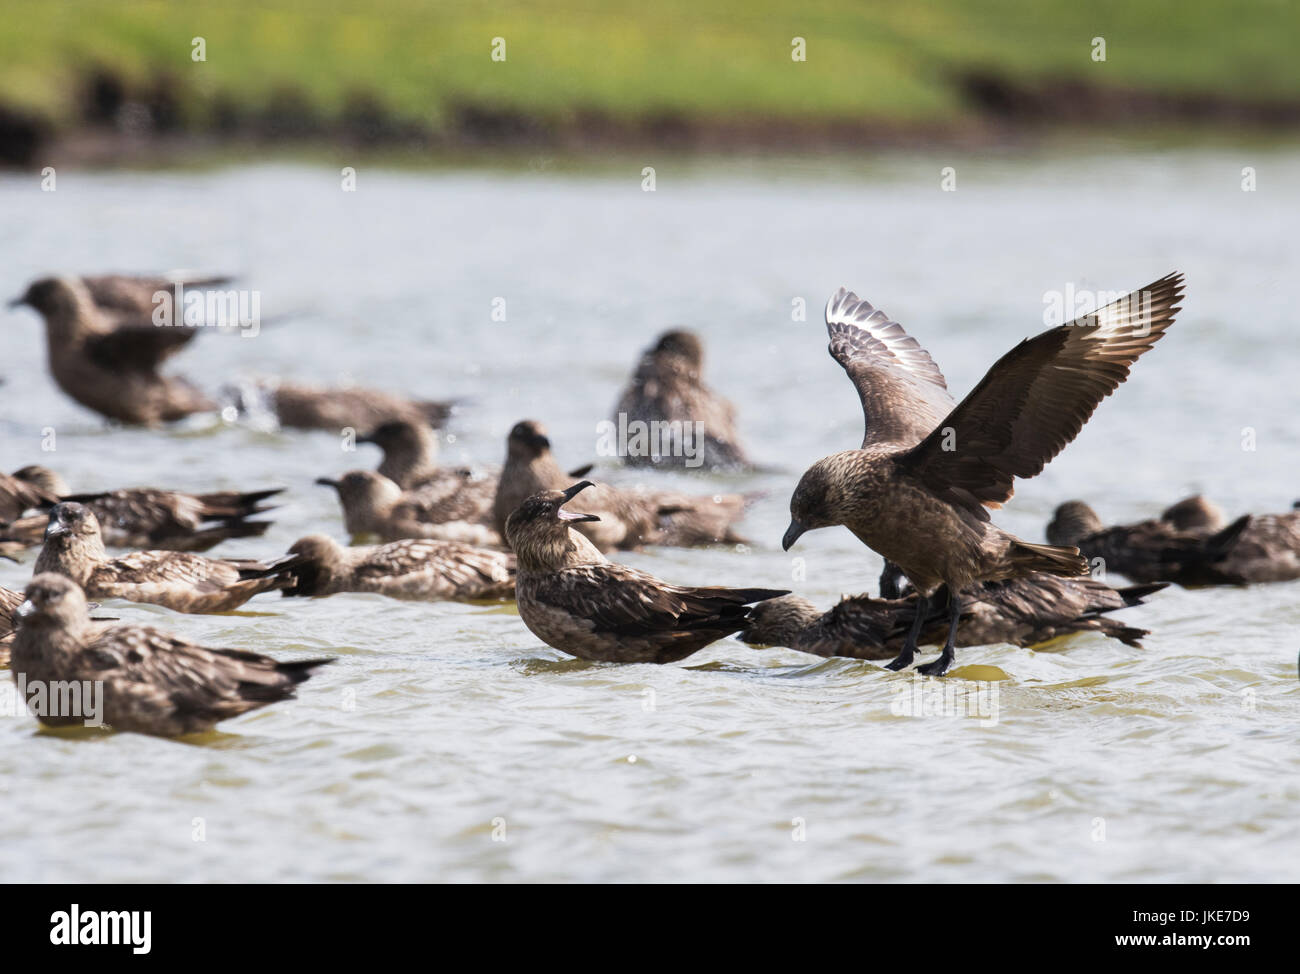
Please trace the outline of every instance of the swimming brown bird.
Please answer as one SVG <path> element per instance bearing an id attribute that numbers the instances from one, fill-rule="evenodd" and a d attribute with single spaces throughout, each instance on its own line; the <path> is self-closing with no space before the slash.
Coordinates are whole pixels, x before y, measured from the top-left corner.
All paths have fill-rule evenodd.
<path id="1" fill-rule="evenodd" d="M 40 313 L 45 320 L 49 368 L 58 386 L 74 400 L 108 418 L 129 424 L 156 425 L 215 408 L 213 401 L 184 379 L 159 374 L 158 367 L 193 338 L 199 329 L 179 326 L 158 327 L 149 318 L 98 307 L 86 283 L 75 278 L 44 278 L 33 283 L 11 306 L 27 305 Z"/>
<path id="2" fill-rule="evenodd" d="M 1093 509 L 1083 501 L 1070 501 L 1058 507 L 1047 529 L 1049 539 L 1072 538 L 1088 558 L 1099 561 L 1105 568 L 1137 581 L 1162 579 L 1188 586 L 1236 585 L 1300 579 L 1300 511 L 1271 515 L 1243 515 L 1224 527 L 1224 517 L 1217 507 L 1199 495 L 1184 499 L 1166 510 L 1160 518 L 1106 527 Z"/>
<path id="3" fill-rule="evenodd" d="M 437 436 L 428 423 L 405 420 L 394 420 L 380 425 L 369 433 L 356 437 L 356 443 L 378 445 L 383 452 L 383 459 L 376 471 L 396 483 L 406 491 L 450 480 L 463 481 L 469 477 L 477 490 L 482 490 L 490 497 L 494 497 L 502 468 L 488 465 L 477 469 L 439 467 L 437 463 Z M 589 464 L 568 472 L 568 476 L 576 480 L 590 472 L 593 465 Z"/>
<path id="4" fill-rule="evenodd" d="M 705 646 L 744 627 L 751 603 L 784 595 L 787 591 L 756 588 L 692 587 L 672 585 L 633 568 L 609 562 L 592 543 L 570 526 L 595 522 L 596 515 L 569 512 L 563 505 L 583 490 L 594 486 L 585 480 L 563 491 L 540 491 L 529 498 L 507 519 L 507 537 L 517 556 L 516 592 L 519 614 L 528 628 L 541 640 L 569 655 L 596 661 L 665 663 L 683 659 Z"/>
<path id="5" fill-rule="evenodd" d="M 1218 563 L 1219 570 L 1243 583 L 1260 583 L 1300 579 L 1300 504 L 1285 513 L 1244 515 L 1248 519 L 1235 544 L 1230 545 L 1225 559 Z M 1194 495 L 1176 503 L 1162 513 L 1161 520 L 1179 529 L 1210 538 L 1222 533 L 1226 519 L 1219 508 L 1201 495 Z"/>
<path id="6" fill-rule="evenodd" d="M 790 501 L 792 521 L 782 541 L 786 550 L 807 530 L 841 524 L 903 572 L 924 600 L 947 584 L 950 597 L 950 634 L 938 659 L 919 668 L 926 675 L 941 675 L 951 665 L 964 590 L 973 582 L 1017 577 L 1037 571 L 1066 576 L 1086 576 L 1089 567 L 1076 548 L 1028 544 L 991 524 L 986 508 L 1002 506 L 1014 493 L 1013 479 L 1035 476 L 1077 434 L 1098 404 L 1126 378 L 1130 367 L 1172 324 L 1182 292 L 1182 275 L 1172 274 L 1091 314 L 1022 342 L 1001 358 L 960 405 L 951 400 L 942 374 L 927 352 L 898 323 L 841 287 L 825 309 L 831 354 L 853 380 L 864 410 L 866 433 L 861 447 L 819 460 L 803 476 Z M 890 668 L 900 669 L 912 663 L 924 611 L 917 613 L 915 626 Z"/>
<path id="7" fill-rule="evenodd" d="M 244 559 L 213 559 L 190 553 L 170 551 L 137 551 L 112 559 L 106 554 L 97 518 L 86 506 L 73 502 L 61 502 L 51 510 L 43 546 L 35 564 L 35 573 L 54 572 L 71 578 L 93 598 L 116 598 L 163 605 L 183 613 L 230 612 L 258 593 L 286 588 L 293 583 L 290 572 L 301 561 L 293 555 L 266 562 Z"/>
<path id="8" fill-rule="evenodd" d="M 281 428 L 368 431 L 395 418 L 441 427 L 455 411 L 455 403 L 450 401 L 425 401 L 406 398 L 376 389 L 356 386 L 328 387 L 281 379 L 254 379 L 240 385 L 227 386 L 222 393 L 241 413 L 270 413 Z"/>
<path id="9" fill-rule="evenodd" d="M 1103 614 L 1142 603 L 1146 596 L 1167 587 L 1162 583 L 1115 589 L 1091 578 L 1066 578 L 1038 573 L 1014 579 L 973 584 L 966 594 L 955 642 L 960 647 L 1007 643 L 1020 646 L 1037 645 L 1067 634 L 1092 631 L 1137 647 L 1148 630 L 1126 626 Z M 838 656 L 865 659 L 889 659 L 899 652 L 916 615 L 919 600 L 913 592 L 908 597 L 891 600 L 849 595 L 825 613 L 805 598 L 788 596 L 755 605 L 741 639 L 752 645 L 778 645 L 821 656 Z M 929 605 L 918 642 L 927 645 L 943 641 L 947 627 L 946 612 L 941 605 Z"/>
<path id="10" fill-rule="evenodd" d="M 599 483 L 584 499 L 584 506 L 601 518 L 597 522 L 581 522 L 575 527 L 603 551 L 633 549 L 648 544 L 667 544 L 686 547 L 705 545 L 745 543 L 734 531 L 733 523 L 743 517 L 750 498 L 738 494 L 695 496 L 672 491 L 631 491 Z M 545 429 L 536 421 L 526 420 L 514 425 L 507 439 L 507 453 L 492 508 L 493 524 L 502 532 L 509 515 L 531 495 L 542 490 L 566 489 L 573 481 L 555 461 Z"/>
<path id="11" fill-rule="evenodd" d="M 448 478 L 405 492 L 394 482 L 375 471 L 353 470 L 336 479 L 319 477 L 315 483 L 336 489 L 343 513 L 346 530 L 355 538 L 374 536 L 386 541 L 414 538 L 428 538 L 488 546 L 501 545 L 502 538 L 490 522 L 492 492 L 483 490 L 478 479 L 467 469 L 454 478 Z"/>
<path id="12" fill-rule="evenodd" d="M 372 592 L 398 599 L 425 601 L 465 601 L 514 599 L 515 558 L 509 552 L 489 550 L 461 543 L 422 539 L 408 539 L 377 546 L 344 547 L 325 535 L 315 534 L 299 539 L 288 551 L 302 560 L 294 570 L 295 583 L 282 591 L 284 596 L 326 596 L 341 592 Z"/>
<path id="13" fill-rule="evenodd" d="M 616 407 L 613 422 L 615 429 L 630 430 L 623 459 L 629 466 L 660 466 L 687 469 L 743 469 L 751 466 L 737 432 L 734 406 L 706 385 L 702 378 L 703 348 L 699 337 L 688 331 L 675 329 L 663 333 L 641 358 Z M 639 429 L 663 431 L 654 440 L 638 441 L 634 424 L 645 424 Z"/>
<path id="14" fill-rule="evenodd" d="M 448 475 L 447 471 L 439 467 L 437 461 L 438 444 L 434 429 L 426 422 L 406 420 L 390 420 L 355 438 L 357 444 L 372 444 L 380 447 L 384 456 L 376 471 L 391 480 L 405 491 Z"/>
<path id="15" fill-rule="evenodd" d="M 54 472 L 36 465 L 15 472 L 14 477 L 57 492 L 59 499 L 81 503 L 90 509 L 99 521 L 104 544 L 117 547 L 139 547 L 194 552 L 205 551 L 228 539 L 262 536 L 273 522 L 247 520 L 252 516 L 274 509 L 261 503 L 283 491 L 283 487 L 249 492 L 219 491 L 197 494 L 151 488 L 127 488 L 97 493 L 72 493 Z M 37 544 L 42 542 L 49 515 L 35 515 L 0 526 L 0 539 Z"/>
<path id="16" fill-rule="evenodd" d="M 309 678 L 315 668 L 333 661 L 327 658 L 282 662 L 245 650 L 205 647 L 146 625 L 101 626 L 89 619 L 85 595 L 73 581 L 61 575 L 46 573 L 36 575 L 26 588 L 24 602 L 18 609 L 22 622 L 12 647 L 11 667 L 16 683 L 21 677 L 26 687 L 85 682 L 102 686 L 102 721 L 113 729 L 163 736 L 177 736 L 210 730 L 218 723 L 271 703 L 293 698 L 296 686 Z M 46 726 L 68 726 L 85 723 L 85 715 L 46 713 L 37 716 Z"/>

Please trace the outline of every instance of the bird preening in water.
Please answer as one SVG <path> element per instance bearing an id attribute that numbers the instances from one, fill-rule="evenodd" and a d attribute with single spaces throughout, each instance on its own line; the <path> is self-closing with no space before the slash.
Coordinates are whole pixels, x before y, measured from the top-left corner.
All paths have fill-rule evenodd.
<path id="1" fill-rule="evenodd" d="M 669 663 L 683 658 L 747 625 L 750 604 L 788 594 L 782 589 L 677 586 L 633 568 L 609 562 L 593 543 L 570 526 L 598 522 L 598 515 L 568 511 L 564 505 L 594 484 L 584 481 L 563 490 L 542 490 L 530 496 L 508 517 L 505 534 L 517 557 L 516 591 L 519 614 L 529 629 L 547 644 L 575 657 L 596 661 Z"/>
<path id="2" fill-rule="evenodd" d="M 927 675 L 942 675 L 952 663 L 964 589 L 973 582 L 1006 579 L 1040 571 L 1068 577 L 1088 575 L 1088 564 L 1075 547 L 1029 544 L 991 524 L 987 508 L 1001 507 L 1014 493 L 1014 479 L 1034 476 L 1076 436 L 1097 405 L 1127 377 L 1131 365 L 1161 337 L 1174 320 L 1183 291 L 1181 274 L 1171 274 L 1098 310 L 1025 340 L 999 359 L 965 399 L 955 402 L 935 361 L 897 322 L 841 287 L 825 308 L 830 352 L 855 384 L 864 412 L 865 434 L 860 448 L 825 457 L 804 473 L 790 500 L 791 522 L 781 542 L 786 551 L 808 530 L 842 524 L 905 575 L 923 603 L 900 653 L 888 666 L 899 670 L 913 662 L 927 601 L 945 584 L 949 594 L 949 632 L 939 659 L 918 668 Z"/>

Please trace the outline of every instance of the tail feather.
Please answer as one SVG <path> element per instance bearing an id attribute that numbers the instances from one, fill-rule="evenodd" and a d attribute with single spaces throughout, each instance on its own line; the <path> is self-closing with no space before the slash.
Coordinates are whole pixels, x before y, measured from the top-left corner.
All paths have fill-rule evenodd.
<path id="1" fill-rule="evenodd" d="M 1145 598 L 1168 587 L 1170 583 L 1166 582 L 1157 582 L 1145 584 L 1133 585 L 1115 589 L 1124 601 L 1125 607 L 1142 604 Z"/>
<path id="2" fill-rule="evenodd" d="M 1066 577 L 1075 577 L 1086 576 L 1090 574 L 1088 563 L 1076 546 L 1056 546 L 1030 543 L 1017 539 L 1013 539 L 1008 553 L 1011 565 L 1020 572 L 1042 571 L 1049 574 Z"/>
<path id="3" fill-rule="evenodd" d="M 1206 542 L 1206 549 L 1208 554 L 1215 558 L 1220 558 L 1224 556 L 1232 549 L 1251 522 L 1251 515 L 1243 515 L 1225 528 L 1208 538 Z"/>

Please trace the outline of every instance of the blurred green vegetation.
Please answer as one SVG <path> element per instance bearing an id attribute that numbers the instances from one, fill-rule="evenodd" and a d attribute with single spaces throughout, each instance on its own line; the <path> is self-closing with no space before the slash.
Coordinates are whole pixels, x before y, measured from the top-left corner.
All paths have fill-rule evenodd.
<path id="1" fill-rule="evenodd" d="M 929 3 L 742 0 L 564 0 L 481 3 L 390 0 L 364 5 L 322 0 L 211 0 L 207 2 L 84 2 L 80 0 L 0 0 L 0 100 L 67 122 L 76 117 L 85 76 L 101 66 L 141 85 L 163 76 L 174 89 L 183 121 L 202 124 L 219 98 L 250 111 L 260 111 L 277 92 L 298 91 L 325 117 L 339 113 L 350 98 L 365 93 L 393 116 L 436 127 L 457 104 L 487 105 L 564 120 L 589 110 L 620 119 L 655 116 L 871 120 L 944 124 L 962 113 L 961 73 L 988 67 L 1016 82 L 1083 80 L 1102 87 L 1283 101 L 1300 99 L 1300 73 L 1293 49 L 1300 35 L 1300 3 L 1283 0 L 1097 0 L 935 0 Z M 191 61 L 191 38 L 205 37 L 207 62 Z M 492 37 L 505 37 L 507 61 L 490 60 Z M 791 38 L 807 40 L 807 61 L 791 61 Z M 1107 61 L 1090 59 L 1094 36 L 1106 39 Z"/>

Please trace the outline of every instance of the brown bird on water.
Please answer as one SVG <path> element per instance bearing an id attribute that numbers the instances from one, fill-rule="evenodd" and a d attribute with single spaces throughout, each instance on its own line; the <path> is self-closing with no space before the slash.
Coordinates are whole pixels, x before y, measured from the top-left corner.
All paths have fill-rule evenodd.
<path id="1" fill-rule="evenodd" d="M 437 463 L 438 446 L 435 431 L 426 423 L 407 420 L 393 420 L 377 427 L 369 433 L 356 437 L 357 444 L 372 444 L 380 447 L 384 456 L 376 471 L 390 479 L 405 491 L 448 480 L 463 480 L 474 472 L 484 479 L 475 482 L 476 488 L 486 490 L 488 497 L 494 497 L 501 470 L 498 466 L 485 466 L 469 473 L 465 468 L 439 467 Z M 593 465 L 589 464 L 569 472 L 568 476 L 576 480 L 590 472 Z"/>
<path id="2" fill-rule="evenodd" d="M 1226 558 L 1218 567 L 1227 574 L 1239 578 L 1244 584 L 1294 580 L 1300 577 L 1300 505 L 1285 513 L 1244 515 L 1248 520 L 1235 544 L 1231 545 Z M 1172 524 L 1177 528 L 1207 537 L 1217 536 L 1223 531 L 1226 519 L 1220 509 L 1201 495 L 1194 495 L 1175 504 L 1162 513 L 1161 520 Z"/>
<path id="3" fill-rule="evenodd" d="M 283 487 L 250 492 L 220 491 L 197 494 L 151 488 L 127 488 L 104 492 L 72 493 L 54 471 L 31 465 L 16 472 L 13 477 L 33 484 L 65 501 L 81 502 L 97 516 L 105 545 L 117 547 L 148 548 L 196 552 L 205 551 L 228 539 L 262 536 L 273 522 L 247 519 L 273 509 L 261 503 L 282 491 Z M 0 540 L 14 540 L 33 545 L 42 542 L 48 515 L 35 515 L 0 525 Z"/>
<path id="4" fill-rule="evenodd" d="M 576 527 L 602 551 L 634 549 L 646 544 L 665 544 L 684 547 L 745 542 L 734 532 L 733 523 L 743 517 L 749 498 L 737 494 L 696 496 L 670 491 L 633 491 L 600 484 L 583 500 L 586 507 L 600 517 L 599 522 L 579 523 Z M 542 424 L 527 419 L 515 425 L 508 436 L 506 457 L 492 509 L 493 522 L 502 533 L 508 516 L 531 495 L 542 490 L 561 490 L 571 485 L 573 478 L 565 473 L 551 454 L 551 443 Z"/>
<path id="5" fill-rule="evenodd" d="M 976 583 L 967 590 L 955 642 L 960 647 L 1005 643 L 1031 647 L 1071 633 L 1094 631 L 1136 647 L 1148 631 L 1124 625 L 1102 614 L 1141 603 L 1146 596 L 1167 587 L 1162 583 L 1116 589 L 1090 578 L 1067 578 L 1038 573 L 1013 579 Z M 865 596 L 847 596 L 825 613 L 806 599 L 791 595 L 755 605 L 750 622 L 739 637 L 748 644 L 784 646 L 815 655 L 887 660 L 898 653 L 915 618 L 919 600 L 913 593 L 902 599 L 878 599 Z M 944 606 L 929 605 L 918 642 L 927 645 L 943 641 L 948 624 Z"/>
<path id="6" fill-rule="evenodd" d="M 288 551 L 302 560 L 293 572 L 295 583 L 281 592 L 286 596 L 326 596 L 341 592 L 372 592 L 398 599 L 425 601 L 465 601 L 514 599 L 515 557 L 508 552 L 488 550 L 461 543 L 422 539 L 408 539 L 377 546 L 344 547 L 325 535 L 315 534 L 299 539 Z"/>
<path id="7" fill-rule="evenodd" d="M 372 444 L 380 447 L 384 456 L 376 471 L 391 480 L 405 491 L 437 480 L 441 477 L 456 474 L 439 467 L 437 462 L 438 442 L 433 428 L 426 422 L 403 420 L 393 420 L 381 424 L 356 438 L 357 444 Z"/>
<path id="8" fill-rule="evenodd" d="M 84 683 L 102 685 L 102 721 L 113 729 L 163 736 L 177 736 L 211 730 L 218 722 L 294 696 L 296 686 L 308 679 L 314 669 L 333 660 L 314 659 L 283 663 L 257 653 L 242 650 L 204 647 L 152 627 L 132 625 L 101 626 L 89 619 L 84 593 L 74 582 L 60 574 L 38 574 L 26 587 L 25 600 L 18 610 L 22 622 L 12 647 L 11 667 L 16 683 L 21 675 L 27 686 Z M 70 726 L 85 723 L 87 716 L 47 713 L 37 715 L 46 726 Z"/>
<path id="9" fill-rule="evenodd" d="M 39 312 L 45 320 L 49 368 L 58 386 L 74 400 L 108 418 L 129 424 L 156 425 L 215 408 L 213 401 L 186 380 L 158 373 L 161 364 L 195 337 L 201 328 L 180 326 L 161 327 L 136 312 L 99 306 L 85 281 L 75 278 L 46 278 L 33 282 L 22 296 L 11 303 L 11 307 L 26 305 Z"/>
<path id="10" fill-rule="evenodd" d="M 592 543 L 570 526 L 595 522 L 597 515 L 568 512 L 563 505 L 592 484 L 585 480 L 563 491 L 543 490 L 528 498 L 507 520 L 506 536 L 517 556 L 516 591 L 519 613 L 527 627 L 541 640 L 569 655 L 594 661 L 667 663 L 683 659 L 706 645 L 745 627 L 751 603 L 788 594 L 785 590 L 674 586 L 633 568 L 609 562 Z"/>
<path id="11" fill-rule="evenodd" d="M 1266 515 L 1243 515 L 1225 527 L 1222 511 L 1200 495 L 1184 499 L 1166 510 L 1160 518 L 1106 527 L 1093 509 L 1082 500 L 1060 504 L 1046 530 L 1050 541 L 1076 544 L 1087 558 L 1099 560 L 1109 570 L 1138 581 L 1162 579 L 1188 586 L 1233 585 L 1300 579 L 1300 511 Z"/>
<path id="12" fill-rule="evenodd" d="M 1028 544 L 991 524 L 986 507 L 999 507 L 1012 497 L 1014 479 L 1034 476 L 1075 437 L 1098 404 L 1126 378 L 1130 367 L 1172 324 L 1182 293 L 1182 275 L 1172 274 L 1091 314 L 1026 340 L 1002 357 L 959 405 L 948 395 L 945 378 L 927 352 L 893 320 L 841 287 L 825 309 L 830 353 L 852 378 L 863 406 L 866 429 L 862 447 L 819 460 L 804 474 L 790 501 L 792 521 L 782 540 L 786 550 L 807 530 L 842 524 L 904 574 L 925 601 L 945 584 L 950 592 L 950 631 L 939 659 L 918 668 L 927 675 L 942 675 L 951 664 L 964 591 L 972 582 L 1012 578 L 1038 571 L 1067 576 L 1088 575 L 1088 565 L 1076 548 Z M 898 670 L 912 663 L 925 611 L 920 611 L 899 655 L 888 667 Z"/>
<path id="13" fill-rule="evenodd" d="M 410 491 L 404 491 L 394 482 L 375 471 L 353 470 L 338 479 L 318 478 L 316 484 L 335 488 L 342 508 L 346 530 L 355 538 L 374 536 L 386 541 L 414 538 L 428 538 L 490 546 L 502 544 L 501 536 L 490 522 L 492 495 L 479 487 L 479 482 L 469 470 L 460 471 L 458 477 L 442 479 Z"/>
<path id="14" fill-rule="evenodd" d="M 35 565 L 35 573 L 52 572 L 72 578 L 91 598 L 117 598 L 162 605 L 186 613 L 230 612 L 258 593 L 286 588 L 294 582 L 289 572 L 302 560 L 293 555 L 267 562 L 242 559 L 213 559 L 190 553 L 170 551 L 138 551 L 110 559 L 105 550 L 98 522 L 89 508 L 74 502 L 61 502 L 51 510 L 44 543 Z"/>
<path id="15" fill-rule="evenodd" d="M 226 386 L 222 398 L 229 399 L 238 411 L 251 414 L 270 413 L 282 428 L 329 430 L 335 432 L 348 428 L 360 431 L 371 430 L 390 420 L 401 419 L 442 427 L 454 412 L 455 402 L 414 400 L 376 389 L 356 386 L 328 387 L 281 379 L 254 379 L 240 385 Z"/>
<path id="16" fill-rule="evenodd" d="M 616 407 L 613 422 L 616 428 L 637 422 L 669 425 L 648 428 L 668 429 L 668 442 L 654 442 L 646 451 L 631 452 L 636 437 L 630 437 L 624 461 L 631 466 L 659 466 L 686 469 L 743 469 L 751 467 L 736 430 L 735 410 L 732 404 L 702 382 L 703 346 L 698 336 L 686 330 L 671 330 L 663 333 L 641 358 Z M 701 438 L 694 439 L 696 428 L 701 430 Z"/>

